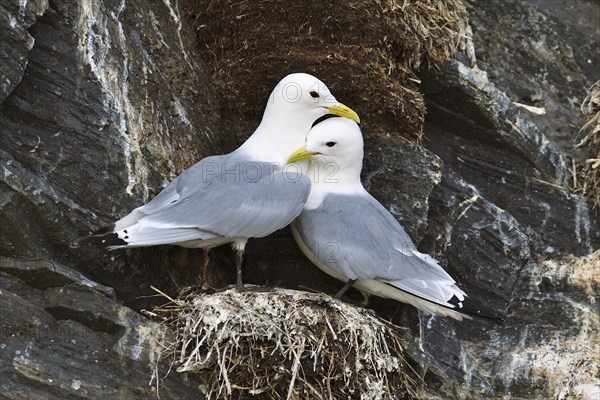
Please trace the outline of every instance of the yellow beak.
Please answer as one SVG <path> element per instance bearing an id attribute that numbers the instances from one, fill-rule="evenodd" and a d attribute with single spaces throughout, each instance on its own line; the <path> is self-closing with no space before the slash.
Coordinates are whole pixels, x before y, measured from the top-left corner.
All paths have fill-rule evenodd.
<path id="1" fill-rule="evenodd" d="M 341 103 L 339 103 L 335 106 L 331 106 L 327 107 L 329 113 L 339 116 L 348 118 L 358 123 L 360 123 L 360 119 L 357 113 L 350 108 L 345 105 Z"/>
<path id="2" fill-rule="evenodd" d="M 318 154 L 315 152 L 307 151 L 305 146 L 296 151 L 288 158 L 287 163 L 292 163 L 308 159 L 312 157 L 313 155 Z"/>

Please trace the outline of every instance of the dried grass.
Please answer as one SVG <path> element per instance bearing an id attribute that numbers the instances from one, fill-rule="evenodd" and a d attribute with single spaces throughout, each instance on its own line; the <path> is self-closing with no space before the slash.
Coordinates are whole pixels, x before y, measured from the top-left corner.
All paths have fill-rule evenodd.
<path id="1" fill-rule="evenodd" d="M 155 311 L 174 332 L 173 341 L 164 344 L 166 357 L 171 357 L 173 365 L 178 372 L 188 372 L 198 375 L 208 398 L 238 399 L 252 397 L 258 399 L 393 399 L 412 398 L 412 383 L 407 374 L 407 365 L 403 357 L 399 333 L 400 328 L 379 319 L 370 311 L 345 304 L 326 295 L 279 289 L 264 293 L 252 292 L 239 293 L 233 290 L 210 294 L 187 289 L 176 299 Z"/>
<path id="2" fill-rule="evenodd" d="M 232 1 L 187 0 L 183 5 L 198 32 L 201 51 L 210 59 L 221 102 L 229 115 L 260 115 L 272 87 L 287 73 L 303 71 L 314 74 L 326 82 L 339 100 L 356 109 L 370 132 L 417 142 L 421 139 L 425 108 L 414 71 L 424 64 L 430 66 L 453 57 L 459 45 L 469 51 L 468 40 L 467 12 L 461 0 L 410 1 L 390 0 L 331 2 L 289 2 L 281 0 Z"/>
<path id="3" fill-rule="evenodd" d="M 582 104 L 581 109 L 582 113 L 586 116 L 587 120 L 579 132 L 585 135 L 583 139 L 576 145 L 576 148 L 587 148 L 589 151 L 589 156 L 583 163 L 577 163 L 573 160 L 572 173 L 573 182 L 572 187 L 575 192 L 587 197 L 591 198 L 594 204 L 594 209 L 600 209 L 600 81 L 598 81 L 590 88 L 590 92 Z"/>

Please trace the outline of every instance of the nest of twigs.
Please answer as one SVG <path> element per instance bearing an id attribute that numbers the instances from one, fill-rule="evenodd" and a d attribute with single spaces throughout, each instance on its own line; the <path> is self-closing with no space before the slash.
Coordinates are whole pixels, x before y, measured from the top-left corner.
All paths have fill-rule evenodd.
<path id="1" fill-rule="evenodd" d="M 583 139 L 576 145 L 576 148 L 586 148 L 589 150 L 587 159 L 580 163 L 573 163 L 573 167 L 572 174 L 574 191 L 592 199 L 596 210 L 600 209 L 600 81 L 598 81 L 590 88 L 590 92 L 582 104 L 581 108 L 582 112 L 586 117 L 586 122 L 580 130 L 584 135 Z"/>
<path id="2" fill-rule="evenodd" d="M 356 0 L 331 2 L 325 1 L 298 1 L 272 0 L 238 1 L 186 0 L 183 4 L 198 33 L 199 47 L 211 64 L 222 105 L 232 114 L 260 115 L 270 92 L 279 79 L 290 72 L 305 72 L 314 74 L 327 84 L 337 98 L 357 111 L 371 132 L 416 141 L 420 140 L 426 107 L 414 73 L 422 64 L 429 66 L 453 58 L 458 46 L 464 43 L 469 31 L 467 21 L 468 15 L 462 0 L 405 1 L 391 0 L 362 1 Z"/>
<path id="3" fill-rule="evenodd" d="M 266 292 L 253 291 L 241 293 L 231 290 L 210 294 L 187 289 L 177 298 L 155 310 L 174 333 L 172 340 L 162 345 L 167 349 L 163 356 L 170 357 L 177 371 L 197 374 L 207 398 L 246 399 L 395 399 L 412 398 L 411 385 L 399 335 L 400 328 L 378 318 L 370 311 L 345 304 L 326 295 L 279 289 Z"/>

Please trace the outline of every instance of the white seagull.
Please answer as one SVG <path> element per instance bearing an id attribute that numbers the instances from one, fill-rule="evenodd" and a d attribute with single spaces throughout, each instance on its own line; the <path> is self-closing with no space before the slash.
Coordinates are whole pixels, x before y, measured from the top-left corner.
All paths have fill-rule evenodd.
<path id="1" fill-rule="evenodd" d="M 330 114 L 346 117 L 358 122 L 360 118 L 354 111 L 337 101 L 323 82 L 313 76 L 303 73 L 296 73 L 287 76 L 276 85 L 268 100 L 261 123 L 243 145 L 229 154 L 207 157 L 186 170 L 168 185 L 151 201 L 133 210 L 130 214 L 88 236 L 78 239 L 76 243 L 107 247 L 111 249 L 150 246 L 166 244 L 208 249 L 231 242 L 236 252 L 237 290 L 243 290 L 242 273 L 242 257 L 248 238 L 264 237 L 288 225 L 299 215 L 310 191 L 310 181 L 298 171 L 283 171 L 287 157 L 291 152 L 305 143 L 306 136 L 314 122 L 321 117 Z"/>
<path id="2" fill-rule="evenodd" d="M 297 243 L 306 256 L 323 271 L 346 284 L 335 297 L 339 298 L 352 286 L 367 293 L 408 303 L 422 310 L 442 316 L 449 316 L 459 320 L 474 316 L 493 319 L 502 319 L 495 311 L 468 297 L 456 284 L 455 280 L 428 255 L 418 252 L 411 240 L 398 221 L 374 198 L 365 190 L 360 180 L 363 157 L 363 141 L 360 129 L 353 121 L 341 118 L 331 118 L 316 125 L 308 134 L 306 145 L 291 155 L 287 162 L 292 163 L 310 159 L 307 175 L 312 181 L 311 192 L 302 212 L 292 224 L 292 232 Z"/>

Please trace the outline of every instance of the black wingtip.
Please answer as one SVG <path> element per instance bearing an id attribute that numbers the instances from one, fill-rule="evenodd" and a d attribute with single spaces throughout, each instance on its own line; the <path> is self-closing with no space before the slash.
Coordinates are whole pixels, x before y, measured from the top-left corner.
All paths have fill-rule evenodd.
<path id="1" fill-rule="evenodd" d="M 115 228 L 115 224 L 113 223 L 114 224 L 107 225 L 100 228 L 91 235 L 92 236 L 103 236 L 114 232 Z"/>
<path id="2" fill-rule="evenodd" d="M 129 243 L 124 240 L 119 238 L 117 233 L 111 230 L 114 229 L 114 225 L 101 228 L 97 231 L 94 234 L 76 239 L 74 243 L 79 246 L 84 245 L 102 247 L 125 246 Z"/>
<path id="3" fill-rule="evenodd" d="M 460 301 L 455 294 L 448 302 L 456 307 L 456 311 L 457 311 L 466 315 L 474 317 L 488 320 L 493 321 L 497 323 L 504 323 L 504 316 L 500 313 L 496 311 L 491 308 L 486 306 L 477 300 L 465 296 L 464 300 Z"/>
<path id="4" fill-rule="evenodd" d="M 88 245 L 93 238 L 95 237 L 93 236 L 85 236 L 77 239 L 72 243 L 77 246 Z"/>

